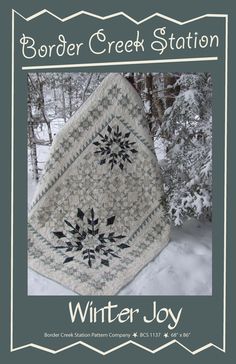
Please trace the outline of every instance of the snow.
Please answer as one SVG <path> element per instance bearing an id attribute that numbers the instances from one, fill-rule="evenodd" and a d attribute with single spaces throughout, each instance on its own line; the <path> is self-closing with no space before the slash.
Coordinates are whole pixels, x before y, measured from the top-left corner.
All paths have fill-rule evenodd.
<path id="1" fill-rule="evenodd" d="M 155 138 L 154 141 L 154 146 L 158 161 L 161 166 L 162 161 L 165 160 L 166 156 L 165 147 L 163 140 L 160 138 Z"/>
<path id="2" fill-rule="evenodd" d="M 146 113 L 149 113 L 150 111 L 151 105 L 150 100 L 146 100 L 145 102 L 144 100 L 144 109 Z"/>
<path id="3" fill-rule="evenodd" d="M 120 292 L 120 294 L 129 295 L 211 295 L 211 282 L 212 278 L 211 261 L 212 256 L 211 249 L 211 225 L 200 223 L 195 220 L 191 220 L 180 228 L 173 227 L 171 233 L 171 240 L 167 247 L 150 263 L 145 267 L 131 283 Z"/>
<path id="4" fill-rule="evenodd" d="M 192 219 L 185 223 L 182 227 L 172 227 L 170 241 L 166 248 L 151 262 L 139 272 L 132 282 L 131 282 L 119 292 L 119 295 L 212 295 L 212 227 L 210 222 L 202 222 Z M 67 289 L 61 285 L 37 273 L 28 268 L 28 295 L 54 295 L 68 296 L 77 294 Z M 28 205 L 29 207 L 37 184 L 34 182 L 29 167 L 28 180 Z M 37 146 L 39 159 L 42 164 L 40 168 L 46 160 L 49 152 L 49 146 Z M 155 146 L 160 163 L 165 157 L 164 147 L 161 142 L 157 140 Z M 57 132 L 63 124 L 60 120 L 52 122 L 53 135 Z M 44 129 L 43 133 L 47 134 Z"/>

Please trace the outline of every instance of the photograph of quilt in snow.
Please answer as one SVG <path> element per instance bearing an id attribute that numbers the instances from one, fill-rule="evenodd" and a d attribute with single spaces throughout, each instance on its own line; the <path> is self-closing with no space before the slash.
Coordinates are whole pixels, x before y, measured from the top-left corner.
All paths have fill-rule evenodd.
<path id="1" fill-rule="evenodd" d="M 164 248 L 169 240 L 169 226 L 165 220 L 163 208 L 161 202 L 163 195 L 161 177 L 153 144 L 142 110 L 143 105 L 139 96 L 131 84 L 119 74 L 110 74 L 65 125 L 57 135 L 53 143 L 50 155 L 37 189 L 28 218 L 28 264 L 30 268 L 47 277 L 82 295 L 113 295 L 134 278 L 138 272 Z"/>

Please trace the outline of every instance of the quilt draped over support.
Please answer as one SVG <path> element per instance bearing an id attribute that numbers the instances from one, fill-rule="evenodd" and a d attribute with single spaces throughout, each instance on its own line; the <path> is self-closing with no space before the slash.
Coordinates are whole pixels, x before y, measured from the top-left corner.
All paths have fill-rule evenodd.
<path id="1" fill-rule="evenodd" d="M 165 247 L 169 239 L 169 226 L 165 219 L 162 205 L 163 195 L 161 177 L 153 143 L 142 108 L 142 101 L 134 88 L 125 78 L 118 74 L 111 74 L 106 77 L 98 88 L 71 118 L 57 135 L 53 143 L 50 155 L 37 188 L 28 219 L 28 263 L 29 267 L 50 279 L 54 280 L 81 295 L 113 295 L 134 278 L 137 273 Z"/>

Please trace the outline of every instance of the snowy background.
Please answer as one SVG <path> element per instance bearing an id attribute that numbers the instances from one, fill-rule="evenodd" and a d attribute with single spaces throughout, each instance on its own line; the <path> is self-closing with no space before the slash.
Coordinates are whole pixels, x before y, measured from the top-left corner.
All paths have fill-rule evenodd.
<path id="1" fill-rule="evenodd" d="M 119 295 L 212 295 L 212 224 L 208 218 L 209 214 L 208 208 L 211 202 L 208 191 L 211 181 L 209 175 L 211 164 L 211 159 L 209 155 L 211 151 L 210 143 L 206 143 L 209 149 L 200 166 L 201 181 L 197 179 L 197 185 L 202 190 L 196 194 L 195 182 L 198 177 L 196 170 L 193 170 L 193 178 L 188 176 L 189 180 L 187 188 L 184 180 L 182 186 L 186 187 L 182 192 L 186 200 L 183 205 L 183 197 L 180 202 L 175 200 L 178 192 L 172 196 L 168 206 L 174 205 L 175 209 L 171 206 L 172 222 L 171 235 L 169 244 L 157 257 L 138 273 L 134 280 L 120 291 Z M 29 208 L 37 186 L 36 171 L 39 177 L 50 152 L 49 131 L 47 121 L 50 120 L 50 131 L 52 140 L 66 121 L 91 93 L 103 79 L 104 75 L 92 79 L 91 75 L 85 78 L 84 86 L 80 89 L 80 94 L 76 96 L 76 102 L 69 99 L 71 88 L 71 79 L 64 78 L 68 81 L 63 83 L 64 90 L 44 84 L 40 85 L 41 79 L 32 74 L 29 89 L 31 95 L 28 101 L 29 123 L 31 130 L 28 136 L 29 141 L 28 156 L 28 206 Z M 176 123 L 174 111 L 178 115 L 179 103 L 185 103 L 189 98 L 191 118 L 194 109 L 194 123 L 198 123 L 199 132 L 196 138 L 196 144 L 200 139 L 202 150 L 196 145 L 196 149 L 202 155 L 207 149 L 201 141 L 202 135 L 211 137 L 211 122 L 204 121 L 204 117 L 199 121 L 199 111 L 196 107 L 196 101 L 199 97 L 200 92 L 196 93 L 196 83 L 193 82 L 194 90 L 186 89 L 184 80 L 183 92 L 175 96 L 175 103 L 170 107 L 166 106 L 164 114 L 167 115 L 167 122 L 172 119 Z M 28 295 L 78 295 L 59 284 L 33 271 L 28 268 Z M 163 129 L 161 134 L 156 133 L 155 144 L 157 157 L 165 175 L 171 174 L 173 184 L 174 178 L 171 169 L 167 168 L 168 155 L 167 151 L 171 150 L 171 158 L 179 161 L 181 157 L 181 143 L 177 142 L 170 148 L 163 136 Z M 149 96 L 144 99 L 145 113 L 150 114 L 151 102 Z M 184 105 L 187 111 L 184 115 L 184 119 L 190 119 L 188 106 Z M 175 128 L 175 137 L 181 134 L 176 132 L 181 122 L 177 119 L 178 124 Z M 58 94 L 63 95 L 64 100 L 59 99 L 59 103 L 55 103 Z M 196 151 L 191 147 L 189 158 L 195 160 L 192 156 Z M 42 96 L 41 92 L 46 89 L 44 96 L 42 110 Z M 82 74 L 74 80 L 81 82 Z M 187 129 L 192 133 L 190 121 Z M 180 166 L 182 174 L 184 161 Z M 208 116 L 209 106 L 205 105 Z M 40 113 L 44 120 L 40 123 Z M 191 135 L 191 145 L 195 140 Z M 37 160 L 35 172 L 35 152 Z M 195 158 L 199 165 L 199 155 Z M 190 206 L 192 210 L 186 208 L 186 204 Z M 60 76 L 59 74 L 58 81 L 61 86 Z M 186 191 L 192 193 L 187 196 Z M 204 107 L 200 101 L 201 109 Z M 184 155 L 186 158 L 186 145 Z M 172 155 L 174 150 L 177 155 Z M 178 188 L 179 178 L 176 183 Z M 58 108 L 62 104 L 64 108 Z M 186 122 L 184 132 L 186 133 Z M 170 185 L 174 191 L 175 187 Z M 203 127 L 200 121 L 204 122 Z M 189 83 L 190 75 L 187 79 Z M 164 85 L 159 85 L 162 89 Z M 143 91 L 147 93 L 147 88 Z M 165 97 L 163 92 L 161 97 Z M 173 163 L 176 171 L 176 165 Z"/>

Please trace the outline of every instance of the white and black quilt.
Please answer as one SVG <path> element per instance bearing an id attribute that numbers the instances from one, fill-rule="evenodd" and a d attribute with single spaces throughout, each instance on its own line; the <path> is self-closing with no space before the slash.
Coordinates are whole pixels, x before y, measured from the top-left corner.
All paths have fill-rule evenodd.
<path id="1" fill-rule="evenodd" d="M 163 193 L 160 171 L 154 149 L 153 141 L 149 132 L 142 109 L 142 102 L 138 94 L 125 78 L 118 74 L 109 74 L 98 88 L 65 125 L 55 138 L 50 155 L 37 189 L 28 219 L 28 266 L 43 275 L 58 282 L 81 295 L 114 295 L 126 284 L 131 281 L 138 272 L 165 247 L 169 239 L 169 226 L 165 219 L 162 204 Z"/>

